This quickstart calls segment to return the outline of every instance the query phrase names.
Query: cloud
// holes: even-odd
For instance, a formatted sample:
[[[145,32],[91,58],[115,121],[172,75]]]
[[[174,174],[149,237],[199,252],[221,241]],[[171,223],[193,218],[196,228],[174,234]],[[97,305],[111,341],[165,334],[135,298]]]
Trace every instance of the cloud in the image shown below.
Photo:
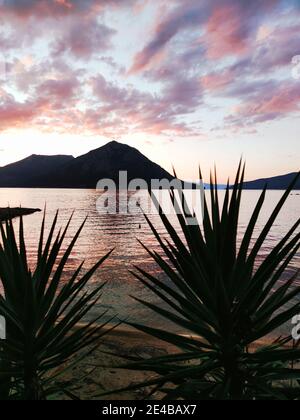
[[[0,4],[0,20],[3,24],[3,28],[0,32],[0,46],[2,51],[8,52],[26,47],[32,48],[36,42],[41,41],[51,46],[51,53],[58,56],[67,52],[77,58],[89,59],[95,52],[102,52],[108,50],[111,46],[111,39],[118,32],[102,22],[106,9],[113,10],[132,6],[139,0],[23,0],[3,0]]]
[[[248,41],[251,30],[251,26],[249,23],[249,17],[244,17],[245,11],[240,4],[230,4],[228,5],[220,6],[214,8],[210,17],[205,25],[206,31],[203,40],[207,47],[207,55],[209,59],[219,59],[229,55],[239,55],[245,52],[249,44]]]
[[[95,53],[109,49],[111,45],[111,38],[117,32],[103,24],[98,23],[96,18],[90,18],[88,19],[78,19],[72,20],[70,24],[64,30],[64,32],[60,38],[56,40],[53,46],[53,53],[55,56],[59,56],[64,53],[68,52],[79,58],[84,58],[86,59],[90,57]]]
[[[107,135],[121,135],[136,132],[171,137],[199,134],[199,122],[207,117],[207,126],[214,121],[213,110],[218,109],[218,120],[224,119],[225,127],[253,130],[261,123],[285,117],[299,111],[298,88],[293,89],[291,74],[291,57],[299,54],[300,28],[297,20],[298,10],[291,15],[289,8],[278,9],[279,0],[183,0],[161,1],[123,0],[5,0],[0,8],[3,25],[0,31],[0,48],[7,56],[7,85],[0,79],[0,117],[8,119],[0,123],[0,130],[16,127],[37,127],[44,129]],[[142,29],[135,25],[127,31],[131,16],[120,7],[132,7],[129,12],[144,13],[142,23],[153,14],[157,16],[154,31],[149,34],[145,30],[146,44],[142,50],[136,36]],[[135,75],[134,86],[130,85],[126,70],[131,65],[129,73]],[[123,35],[128,37],[128,54],[124,49]]]
[[[226,89],[234,80],[234,73],[231,68],[227,69],[223,69],[222,71],[217,72],[213,72],[205,75],[200,78],[200,81],[204,89],[210,93],[226,93]]]
[[[41,17],[50,16],[63,16],[67,14],[73,13],[77,13],[82,12],[87,10],[91,7],[94,2],[90,0],[84,0],[86,1],[78,0],[4,0],[1,8],[2,12],[11,14],[21,18],[27,18],[31,16],[37,16]]]
[[[241,102],[241,104],[236,107],[234,112],[225,119],[227,125],[238,129],[251,126],[257,124],[284,118],[300,110],[300,84],[285,82],[280,85],[273,83],[265,83],[264,89],[259,87],[250,94],[250,90],[247,94],[248,98]]]
[[[58,17],[73,14],[79,14],[89,12],[92,10],[96,10],[105,6],[105,3],[120,3],[120,2],[109,0],[102,1],[102,0],[96,2],[92,0],[3,0],[1,6],[1,11],[23,18],[27,18],[31,16],[48,17]]]
[[[129,72],[131,74],[139,72],[147,68],[156,57],[180,30],[185,29],[199,25],[205,21],[205,9],[200,4],[196,4],[188,0],[186,4],[177,8],[161,22],[157,25],[153,39],[146,45],[146,47],[135,56],[134,62]]]
[[[193,29],[198,31],[199,42],[203,43],[206,47],[208,58],[219,58],[233,54],[240,54],[246,50],[252,34],[256,32],[259,23],[266,14],[272,11],[278,4],[280,0],[256,0],[255,2],[234,0],[206,0],[199,2],[188,0],[180,5],[174,10],[173,10],[157,24],[154,35],[148,44],[135,56],[134,61],[129,71],[129,74],[134,74],[149,68],[152,63],[176,35],[185,30]]]
[[[100,75],[92,80],[94,94],[104,104],[99,107],[99,115],[107,116],[106,121],[110,118],[116,116],[122,121],[122,126],[126,127],[127,132],[130,126],[132,130],[146,132],[156,134],[171,133],[171,132],[183,135],[191,131],[185,123],[179,122],[178,118],[189,113],[193,113],[202,102],[202,94],[199,83],[194,79],[182,79],[165,86],[160,94],[154,94],[142,92],[134,88],[122,88],[111,82],[108,82]]]
[[[70,126],[75,126],[76,118],[72,117],[76,111],[78,105],[81,101],[82,95],[82,86],[79,78],[80,72],[71,70],[67,65],[63,65],[60,61],[54,62],[45,62],[38,65],[34,64],[30,66],[30,59],[28,59],[28,68],[22,62],[15,60],[8,64],[9,77],[11,89],[7,90],[6,83],[2,82],[0,89],[0,130],[2,131],[19,128],[26,128],[39,127],[42,129],[57,130],[65,125],[64,130],[67,131]],[[14,86],[18,87],[18,99],[9,91],[16,92]],[[19,96],[22,91],[23,95]]]
[[[27,127],[31,125],[34,119],[38,117],[43,109],[47,104],[48,101],[41,99],[37,101],[27,101],[23,103],[18,102],[10,95],[2,95],[0,99],[0,130],[3,131],[10,129],[22,128]]]
[[[109,6],[118,6],[120,7],[130,5],[136,3],[136,0],[2,0],[0,7],[0,10],[4,13],[9,13],[10,15],[14,15],[20,18],[27,18],[32,16],[39,17],[58,17],[75,14],[80,15],[92,14]]]
[[[293,56],[300,54],[300,24],[290,24],[288,25],[273,27],[268,34],[258,46],[257,53],[253,53],[252,68],[256,73],[273,71],[281,67],[290,66],[291,62]],[[300,18],[300,14],[298,12],[298,18]]]
[[[45,98],[59,100],[62,106],[63,101],[68,101],[69,106],[69,101],[75,97],[78,97],[80,92],[80,84],[79,80],[75,77],[72,78],[59,80],[51,79],[47,80],[38,86],[38,90],[40,94]]]
[[[300,25],[287,22],[282,22],[282,24],[269,26],[268,30],[263,38],[259,38],[253,43],[252,48],[247,55],[230,66],[225,71],[231,72],[235,79],[239,79],[247,77],[257,78],[263,75],[267,78],[276,76],[277,72],[285,70],[286,78],[289,78],[291,71],[291,63],[293,56],[300,54]]]
[[[47,63],[36,67],[30,80],[30,68],[26,70],[26,89],[27,98],[22,101],[16,99],[3,90],[0,96],[0,117],[2,121],[0,125],[0,131],[16,128],[36,127],[42,130],[65,132],[85,132],[107,136],[120,135],[131,133],[145,133],[159,135],[169,135],[185,136],[197,133],[197,127],[191,126],[183,121],[183,117],[193,113],[202,103],[202,91],[197,79],[193,78],[179,78],[168,83],[157,93],[144,92],[129,85],[121,86],[114,82],[108,80],[101,75],[90,78],[86,86],[81,72],[73,71],[59,62],[51,68]],[[92,92],[88,93],[88,87],[92,88]]]

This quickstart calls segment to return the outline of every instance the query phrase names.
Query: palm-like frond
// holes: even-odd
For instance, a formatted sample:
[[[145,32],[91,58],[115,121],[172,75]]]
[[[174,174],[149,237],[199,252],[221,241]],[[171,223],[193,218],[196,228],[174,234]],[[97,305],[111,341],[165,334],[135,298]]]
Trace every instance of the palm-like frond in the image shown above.
[[[85,287],[93,275],[108,257],[110,252],[80,278],[82,263],[71,277],[62,283],[62,277],[69,257],[84,226],[84,221],[64,252],[62,249],[71,218],[65,229],[55,234],[58,214],[55,215],[49,234],[45,239],[45,215],[41,228],[36,267],[32,273],[28,264],[22,217],[20,221],[18,241],[12,220],[7,221],[5,225],[0,224],[1,243],[0,248],[0,278],[4,292],[0,296],[0,314],[5,317],[7,324],[7,338],[0,343],[0,398],[42,399],[46,397],[52,381],[58,368],[64,368],[91,351],[91,348],[97,347],[105,331],[104,327],[108,322],[99,322],[104,313],[88,324],[75,328],[78,324],[100,299],[104,284],[99,285],[92,291],[85,291]]]
[[[210,191],[211,209],[205,196],[203,226],[188,224],[184,213],[178,209],[185,207],[186,203],[178,203],[175,194],[171,192],[172,201],[177,211],[181,232],[177,232],[166,215],[161,210],[161,218],[171,240],[164,240],[147,217],[148,222],[162,249],[164,256],[145,248],[169,279],[167,283],[136,267],[135,277],[154,293],[165,305],[157,305],[138,299],[139,302],[185,331],[185,336],[135,323],[130,324],[137,329],[178,347],[181,353],[162,358],[130,363],[129,368],[158,372],[159,377],[141,386],[151,385],[164,394],[167,399],[185,398],[190,399],[280,399],[300,397],[300,387],[295,385],[300,378],[300,370],[290,368],[289,363],[300,360],[300,348],[288,346],[293,342],[291,336],[276,340],[272,345],[263,344],[254,351],[256,341],[265,342],[267,336],[277,334],[278,329],[300,312],[300,301],[293,299],[300,294],[300,287],[296,285],[297,274],[281,284],[282,276],[300,247],[299,219],[286,235],[262,261],[258,260],[259,253],[277,217],[295,184],[299,174],[284,194],[255,242],[253,236],[266,196],[266,188],[261,194],[240,244],[238,240],[240,208],[243,188],[244,168],[241,163],[233,188],[227,187],[222,205],[220,201],[216,178],[212,177]]]

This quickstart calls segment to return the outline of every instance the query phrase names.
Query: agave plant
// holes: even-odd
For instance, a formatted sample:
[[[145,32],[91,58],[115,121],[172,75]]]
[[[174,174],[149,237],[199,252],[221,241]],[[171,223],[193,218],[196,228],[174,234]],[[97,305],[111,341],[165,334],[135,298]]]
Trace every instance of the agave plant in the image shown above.
[[[1,239],[0,252],[0,278],[2,286],[0,290],[0,313],[6,320],[7,338],[0,342],[0,399],[11,399],[41,400],[62,389],[53,385],[58,375],[81,360],[98,346],[101,338],[108,329],[104,328],[108,322],[99,322],[104,313],[89,323],[82,326],[76,326],[99,300],[104,283],[89,292],[83,290],[96,271],[108,257],[110,253],[105,256],[85,274],[80,277],[83,264],[81,264],[68,281],[60,282],[69,257],[84,226],[84,222],[63,253],[62,249],[71,218],[65,229],[55,234],[58,214],[55,215],[49,234],[45,238],[45,215],[42,223],[38,247],[37,262],[34,271],[29,268],[24,237],[23,220],[20,218],[19,240],[16,239],[15,229],[12,220],[7,221],[5,225],[0,224]]]
[[[262,192],[242,239],[238,242],[239,218],[245,168],[241,164],[233,187],[227,186],[224,202],[220,201],[216,175],[212,177],[210,190],[211,210],[206,196],[204,200],[204,211],[203,224],[189,225],[185,216],[194,216],[181,210],[187,206],[184,197],[180,203],[172,191],[171,196],[181,228],[179,232],[161,210],[161,219],[170,237],[164,240],[147,217],[148,222],[163,251],[162,255],[144,247],[168,278],[168,282],[160,280],[137,266],[134,276],[156,295],[162,303],[156,305],[140,299],[136,300],[177,326],[184,334],[173,333],[169,330],[156,328],[136,323],[129,324],[141,331],[177,347],[179,352],[167,356],[148,360],[132,360],[125,368],[150,371],[159,374],[153,379],[137,387],[152,387],[151,395],[157,391],[166,399],[225,400],[260,399],[295,399],[300,397],[300,370],[296,367],[300,357],[300,348],[292,345],[292,336],[279,337],[278,329],[300,312],[300,303],[299,299],[300,287],[296,285],[297,272],[282,284],[280,280],[300,247],[299,219],[264,259],[258,259],[261,248],[299,176],[294,181],[283,195],[257,239],[253,239],[258,219],[266,197],[266,187]],[[270,343],[270,336],[275,338]]]

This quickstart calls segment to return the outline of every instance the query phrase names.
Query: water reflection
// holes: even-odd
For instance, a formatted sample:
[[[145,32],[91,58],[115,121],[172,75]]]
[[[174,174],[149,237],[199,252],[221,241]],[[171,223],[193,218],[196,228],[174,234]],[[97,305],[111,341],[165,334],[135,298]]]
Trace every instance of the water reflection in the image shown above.
[[[136,295],[143,299],[154,299],[145,289],[129,272],[135,264],[153,273],[159,274],[157,268],[151,259],[137,241],[138,238],[148,247],[152,249],[158,249],[157,243],[144,218],[139,208],[135,214],[124,215],[120,214],[98,214],[96,204],[99,197],[99,191],[91,190],[16,189],[0,189],[0,207],[9,206],[37,207],[42,208],[47,204],[47,219],[49,224],[58,208],[59,216],[58,226],[64,225],[74,210],[73,221],[67,236],[67,242],[88,214],[88,220],[77,246],[70,259],[65,275],[65,277],[85,259],[85,268],[89,267],[110,250],[115,248],[114,252],[110,258],[94,277],[90,287],[102,280],[107,281],[103,304],[121,317],[130,317],[135,320],[150,321],[149,311],[140,307],[129,295]],[[297,219],[300,213],[300,196],[294,192],[290,197],[261,251],[261,257],[267,256],[277,243]],[[37,213],[26,217],[24,220],[29,259],[31,264],[35,264],[37,243],[43,214]],[[246,191],[243,197],[240,225],[240,233],[244,232],[259,195],[258,191]],[[259,220],[258,228],[255,233],[257,237],[283,192],[273,191],[267,194],[266,204]],[[151,215],[151,219],[160,233],[164,233],[164,229],[158,215]],[[300,253],[292,264],[292,268],[299,267]],[[156,318],[155,323],[163,323],[161,319]],[[150,319],[153,323],[153,314]]]

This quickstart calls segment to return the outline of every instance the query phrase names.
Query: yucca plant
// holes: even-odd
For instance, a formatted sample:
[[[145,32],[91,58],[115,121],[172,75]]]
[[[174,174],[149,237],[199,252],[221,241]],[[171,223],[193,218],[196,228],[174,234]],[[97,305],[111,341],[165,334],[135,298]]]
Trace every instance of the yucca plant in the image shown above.
[[[62,279],[68,259],[84,226],[83,223],[65,250],[62,249],[71,218],[64,230],[55,233],[58,215],[57,213],[48,234],[45,238],[45,215],[42,223],[35,269],[31,271],[28,264],[22,217],[20,221],[18,241],[13,222],[9,219],[4,225],[0,224],[1,239],[0,256],[0,314],[6,319],[7,335],[6,340],[0,341],[0,399],[41,400],[61,390],[54,379],[67,368],[72,367],[99,345],[101,337],[105,334],[107,322],[99,322],[104,313],[89,323],[75,328],[78,324],[100,299],[104,283],[99,285],[92,291],[86,291],[85,287],[95,272],[108,257],[110,253],[105,256],[85,274],[80,277],[83,264],[79,266],[70,279]]]
[[[300,399],[300,370],[296,367],[300,357],[300,348],[292,345],[292,336],[279,337],[278,329],[300,312],[299,288],[296,284],[297,272],[281,283],[283,275],[300,247],[299,219],[264,259],[258,259],[262,246],[299,176],[294,181],[283,195],[257,239],[252,239],[266,196],[266,187],[262,192],[242,239],[238,242],[239,218],[245,168],[240,164],[233,188],[227,186],[224,202],[220,202],[216,175],[212,177],[210,190],[211,210],[206,196],[204,200],[204,211],[203,224],[189,225],[185,216],[193,216],[181,210],[186,208],[184,197],[179,203],[173,191],[171,195],[181,229],[175,228],[161,209],[161,219],[169,235],[165,240],[147,217],[148,222],[161,247],[163,254],[144,248],[170,280],[164,281],[137,267],[133,275],[158,297],[162,304],[153,304],[139,299],[135,299],[154,312],[177,326],[184,334],[173,333],[169,330],[156,328],[136,323],[129,324],[141,331],[177,347],[178,353],[148,360],[132,360],[125,368],[155,372],[159,375],[154,379],[137,386],[152,388],[151,395],[157,391],[166,399],[224,400],[285,399]]]

